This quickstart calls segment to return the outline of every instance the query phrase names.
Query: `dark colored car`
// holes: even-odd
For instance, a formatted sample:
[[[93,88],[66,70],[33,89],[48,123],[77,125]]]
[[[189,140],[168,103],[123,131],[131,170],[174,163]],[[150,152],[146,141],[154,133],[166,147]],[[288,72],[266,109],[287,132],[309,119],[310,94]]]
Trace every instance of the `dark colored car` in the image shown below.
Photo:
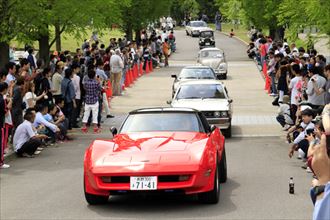
[[[214,32],[210,30],[206,30],[208,31],[202,31],[200,32],[199,41],[199,45],[200,49],[202,49],[206,47],[215,47]]]

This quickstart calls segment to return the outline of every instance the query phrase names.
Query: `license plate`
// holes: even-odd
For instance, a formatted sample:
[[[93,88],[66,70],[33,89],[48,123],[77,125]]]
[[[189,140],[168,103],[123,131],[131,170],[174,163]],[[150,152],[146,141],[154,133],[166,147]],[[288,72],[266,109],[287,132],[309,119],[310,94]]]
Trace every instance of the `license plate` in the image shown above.
[[[157,190],[157,176],[140,176],[138,177],[130,177],[130,190]]]
[[[210,43],[205,43],[205,45],[210,45]]]

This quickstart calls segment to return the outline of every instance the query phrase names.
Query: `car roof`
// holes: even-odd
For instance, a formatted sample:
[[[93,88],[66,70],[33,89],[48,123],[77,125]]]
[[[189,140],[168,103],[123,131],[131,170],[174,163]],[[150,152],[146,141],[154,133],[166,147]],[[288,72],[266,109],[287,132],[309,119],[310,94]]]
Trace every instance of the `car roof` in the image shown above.
[[[152,113],[198,113],[198,110],[192,108],[176,107],[155,107],[151,108],[143,108],[134,110],[130,112],[129,111],[129,115],[135,114]]]
[[[198,80],[193,80],[185,81],[181,83],[180,82],[180,86],[185,85],[194,85],[203,84],[208,85],[217,84],[221,85],[225,87],[223,83],[224,82],[218,81],[220,80],[206,79],[202,79]]]

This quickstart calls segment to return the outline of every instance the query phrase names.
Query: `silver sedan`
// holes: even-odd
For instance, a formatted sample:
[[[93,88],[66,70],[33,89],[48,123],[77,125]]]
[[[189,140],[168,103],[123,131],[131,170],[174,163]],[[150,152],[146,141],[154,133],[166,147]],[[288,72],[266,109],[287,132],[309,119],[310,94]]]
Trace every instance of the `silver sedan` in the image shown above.
[[[216,48],[205,48],[201,50],[200,50],[198,54],[197,62],[202,65],[211,67],[214,71],[216,74],[218,79],[226,79],[227,77],[228,68],[226,60],[224,51],[220,49]]]

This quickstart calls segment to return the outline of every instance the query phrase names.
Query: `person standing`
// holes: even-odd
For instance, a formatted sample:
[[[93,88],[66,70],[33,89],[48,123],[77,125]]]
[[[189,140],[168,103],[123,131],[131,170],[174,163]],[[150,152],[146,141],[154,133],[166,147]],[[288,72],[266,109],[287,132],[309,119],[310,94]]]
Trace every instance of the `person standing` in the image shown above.
[[[120,84],[122,71],[124,67],[123,61],[120,55],[120,49],[116,49],[115,52],[115,54],[111,56],[110,60],[111,74],[111,82],[113,89],[113,95],[117,96],[120,95]]]
[[[99,119],[102,112],[102,106],[103,106],[105,110],[108,119],[109,118],[113,118],[113,117],[110,113],[110,109],[108,99],[106,95],[105,89],[108,79],[108,78],[103,69],[104,64],[101,58],[97,60],[97,64],[96,75],[99,80],[100,78],[100,83],[103,87],[101,97],[102,95],[102,101],[100,99],[100,101],[99,105],[102,102],[102,105],[99,112]]]
[[[71,68],[67,68],[65,71],[65,76],[61,83],[61,90],[62,98],[63,96],[65,102],[64,111],[64,115],[68,118],[69,122],[69,128],[67,129],[71,130],[74,125],[76,124],[74,121],[74,113],[77,106],[76,104],[75,97],[76,96],[74,87],[73,83],[71,79],[73,76],[73,72]]]
[[[56,64],[56,69],[54,75],[52,77],[52,81],[54,90],[53,95],[54,99],[56,100],[62,97],[61,88],[61,83],[63,79],[62,75],[61,75],[63,71],[64,66],[64,62],[60,61],[59,60]]]
[[[168,62],[169,50],[170,48],[168,44],[168,39],[166,38],[163,44],[163,53],[165,57],[165,67],[168,67],[169,66]]]
[[[221,31],[222,30],[221,27],[221,22],[222,16],[220,11],[217,11],[215,17],[215,23],[216,29],[217,31]]]
[[[4,163],[4,159],[5,141],[5,123],[6,107],[6,102],[3,96],[7,94],[8,86],[8,84],[4,82],[1,82],[0,85],[0,169],[4,168],[8,168],[11,166],[9,165]]]
[[[10,62],[6,65],[6,69],[8,72],[8,74],[7,74],[5,82],[6,82],[9,86],[11,82],[15,80],[16,80],[15,73],[16,75],[16,67],[15,63],[11,62]]]
[[[324,91],[320,90],[320,88],[324,88],[326,84],[326,79],[319,74],[321,70],[320,69],[319,67],[313,67],[309,72],[310,79],[307,85],[307,89],[306,92],[308,96],[308,101],[313,109],[317,109],[320,107],[325,105],[324,95]]]
[[[19,77],[17,80],[16,84],[14,87],[13,92],[13,96],[12,113],[11,111],[13,122],[13,126],[14,126],[13,130],[15,130],[23,121],[23,107],[25,108],[25,106],[23,106],[23,97],[22,95],[24,92],[24,82],[25,82],[23,77]]]
[[[80,81],[80,77],[78,74],[80,71],[80,67],[77,63],[73,63],[71,66],[73,73],[72,81],[74,88],[75,92],[75,96],[76,108],[74,114],[73,123],[74,121],[73,126],[75,128],[79,128],[79,126],[77,124],[78,119],[79,121],[81,106],[82,102],[81,101],[81,94]]]
[[[85,92],[85,103],[84,114],[82,122],[83,122],[83,126],[81,130],[85,133],[89,131],[86,125],[91,112],[92,112],[92,122],[94,126],[94,133],[98,133],[101,131],[100,130],[97,125],[98,123],[99,102],[99,97],[102,89],[99,81],[96,80],[96,74],[94,70],[95,69],[89,69],[88,74],[88,79],[86,80],[84,84]]]
[[[291,68],[295,77],[290,81],[289,88],[291,91],[291,119],[292,117],[293,121],[296,121],[296,113],[298,109],[298,105],[302,97],[303,83],[303,79],[301,75],[301,72],[300,67],[298,64],[294,64]]]

